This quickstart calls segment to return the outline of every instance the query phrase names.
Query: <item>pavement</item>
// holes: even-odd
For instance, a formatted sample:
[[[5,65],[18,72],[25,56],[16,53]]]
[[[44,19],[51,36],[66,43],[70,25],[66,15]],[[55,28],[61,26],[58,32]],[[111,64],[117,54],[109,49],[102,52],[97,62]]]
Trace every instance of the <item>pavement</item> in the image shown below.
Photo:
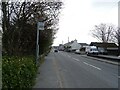
[[[99,55],[97,56],[105,57],[113,59],[119,59],[120,61],[120,57],[116,56],[106,55]]]
[[[93,58],[87,58],[83,56],[75,54],[64,52],[61,51],[57,53],[52,52],[44,59],[46,59],[45,61],[40,67],[38,71],[38,74],[36,79],[36,83],[33,88],[118,88],[118,78],[120,77],[118,74],[118,65],[108,64],[110,63],[101,62],[97,60],[93,60]]]
[[[120,61],[120,57],[116,56],[106,55],[92,55],[95,57],[101,58],[109,60],[116,61],[116,62]]]
[[[119,59],[111,59],[113,58],[106,56],[108,57],[106,58],[103,57],[107,57],[103,55],[102,57],[102,55],[91,57],[93,56],[81,55],[82,57],[89,58],[93,60],[95,60],[103,62],[112,64],[117,65],[119,65],[118,60]],[[108,58],[109,58],[109,59],[108,60]]]

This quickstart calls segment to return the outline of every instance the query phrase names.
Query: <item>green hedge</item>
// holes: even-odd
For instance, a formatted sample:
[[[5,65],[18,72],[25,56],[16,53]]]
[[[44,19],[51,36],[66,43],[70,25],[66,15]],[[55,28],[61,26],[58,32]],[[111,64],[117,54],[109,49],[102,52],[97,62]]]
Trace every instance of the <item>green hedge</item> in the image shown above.
[[[32,87],[34,83],[37,71],[37,68],[34,62],[35,58],[31,56],[26,57],[22,57],[12,56],[14,57],[3,56],[2,63],[2,88],[32,88]]]

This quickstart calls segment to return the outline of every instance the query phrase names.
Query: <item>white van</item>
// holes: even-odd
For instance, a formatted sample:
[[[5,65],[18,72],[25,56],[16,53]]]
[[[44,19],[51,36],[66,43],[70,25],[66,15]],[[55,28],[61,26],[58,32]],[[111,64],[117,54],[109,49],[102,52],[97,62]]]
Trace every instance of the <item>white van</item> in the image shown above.
[[[98,55],[99,52],[96,46],[90,46],[86,47],[86,54],[88,55],[92,55],[90,54],[94,55]]]

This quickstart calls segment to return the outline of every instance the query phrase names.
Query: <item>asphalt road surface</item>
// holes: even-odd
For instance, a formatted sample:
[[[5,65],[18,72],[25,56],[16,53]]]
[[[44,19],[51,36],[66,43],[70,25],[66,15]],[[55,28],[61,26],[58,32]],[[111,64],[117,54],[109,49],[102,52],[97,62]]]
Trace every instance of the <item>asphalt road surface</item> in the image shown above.
[[[45,61],[41,66],[39,69],[39,71],[36,79],[36,83],[34,87],[32,88],[118,88],[118,67],[117,65],[113,65],[108,63],[102,62],[96,60],[92,60],[92,58],[86,58],[81,55],[79,55],[71,53],[64,52],[60,51],[61,52],[52,52],[47,56]]]

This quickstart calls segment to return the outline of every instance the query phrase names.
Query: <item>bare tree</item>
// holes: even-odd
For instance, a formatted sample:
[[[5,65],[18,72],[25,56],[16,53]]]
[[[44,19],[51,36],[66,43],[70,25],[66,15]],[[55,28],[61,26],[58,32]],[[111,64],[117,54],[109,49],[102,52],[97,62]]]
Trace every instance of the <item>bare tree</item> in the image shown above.
[[[112,34],[113,36],[113,31],[115,31],[115,29],[113,25],[109,25],[101,23],[100,25],[95,25],[95,29],[93,30],[91,30],[92,36],[103,42],[112,42],[113,41]]]

